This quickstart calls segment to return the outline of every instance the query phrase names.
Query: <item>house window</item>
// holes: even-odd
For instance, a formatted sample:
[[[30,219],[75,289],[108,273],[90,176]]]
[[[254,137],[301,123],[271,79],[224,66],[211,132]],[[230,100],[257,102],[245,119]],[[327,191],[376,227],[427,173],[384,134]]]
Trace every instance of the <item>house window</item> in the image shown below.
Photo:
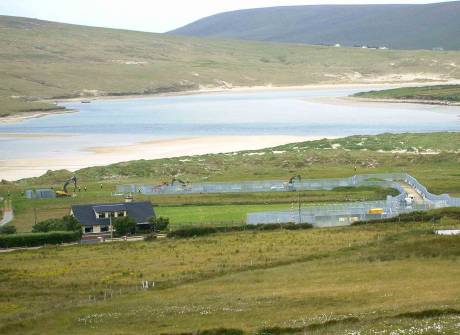
[[[122,217],[126,216],[126,212],[124,211],[120,211],[122,212],[118,212],[118,217]]]
[[[112,218],[115,218],[116,217],[115,212],[111,212],[107,214],[109,215],[108,216]]]
[[[89,233],[93,232],[93,227],[85,227],[85,233]]]
[[[101,226],[101,232],[108,232],[109,230],[109,226]]]

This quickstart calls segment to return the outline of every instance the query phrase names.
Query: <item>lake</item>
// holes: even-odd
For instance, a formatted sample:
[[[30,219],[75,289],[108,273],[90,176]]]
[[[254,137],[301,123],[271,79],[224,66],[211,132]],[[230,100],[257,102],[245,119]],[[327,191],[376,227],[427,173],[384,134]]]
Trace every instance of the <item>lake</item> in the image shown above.
[[[344,136],[358,134],[376,134],[386,132],[415,132],[460,131],[460,107],[427,105],[368,103],[342,101],[338,98],[369,89],[369,87],[357,87],[353,88],[329,88],[233,92],[111,100],[95,100],[88,104],[73,102],[61,103],[68,108],[79,112],[59,114],[28,120],[13,124],[0,124],[0,150],[3,160],[36,158],[43,157],[58,157],[65,154],[91,155],[84,149],[90,147],[118,146],[159,139],[171,139],[187,137],[288,135],[293,136]],[[6,133],[29,134],[33,137],[1,136]]]

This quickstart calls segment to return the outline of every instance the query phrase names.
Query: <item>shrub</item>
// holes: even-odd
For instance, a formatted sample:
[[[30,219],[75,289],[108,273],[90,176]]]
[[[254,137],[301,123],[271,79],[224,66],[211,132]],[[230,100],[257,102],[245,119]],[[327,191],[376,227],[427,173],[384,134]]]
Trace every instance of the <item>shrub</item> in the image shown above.
[[[200,331],[196,334],[201,335],[243,335],[244,333],[243,331],[239,329],[225,328],[219,328],[215,329],[212,329]]]
[[[79,231],[61,231],[59,232],[35,233],[25,233],[5,235],[0,235],[0,248],[22,247],[26,247],[41,246],[47,244],[56,244],[74,242],[79,240],[81,236]]]
[[[125,216],[127,217],[116,218],[113,223],[113,227],[117,236],[123,236],[129,234],[134,234],[136,230],[136,223],[132,218]]]
[[[0,226],[0,234],[14,234],[16,233],[16,229],[14,225],[8,224],[7,224],[3,226]]]
[[[180,229],[168,233],[168,237],[172,237],[185,238],[199,236],[204,236],[217,233],[228,232],[251,230],[262,231],[266,231],[282,229],[293,230],[298,230],[309,229],[313,227],[312,225],[307,223],[300,224],[290,223],[285,224],[265,224],[251,225],[235,226],[213,227],[201,227],[193,226]]]
[[[408,222],[434,222],[439,220],[444,217],[452,218],[457,220],[460,219],[460,209],[453,207],[445,208],[427,211],[417,211],[401,214],[398,216],[392,218],[382,219],[367,221],[358,221],[353,223],[352,225],[361,225],[371,223],[386,223],[399,222],[403,223]]]
[[[149,220],[150,224],[153,226],[153,230],[156,231],[165,231],[169,225],[169,218],[161,217],[155,218],[157,217],[151,217]]]
[[[32,232],[41,232],[62,231],[81,231],[81,226],[79,222],[72,216],[67,215],[59,219],[50,219],[40,222],[33,226]]]

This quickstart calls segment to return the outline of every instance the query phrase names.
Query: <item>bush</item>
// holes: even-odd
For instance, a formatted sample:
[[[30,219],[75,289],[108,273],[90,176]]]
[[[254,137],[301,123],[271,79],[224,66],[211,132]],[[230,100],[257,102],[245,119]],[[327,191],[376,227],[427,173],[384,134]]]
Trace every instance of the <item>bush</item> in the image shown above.
[[[358,221],[353,223],[352,225],[361,225],[371,223],[388,223],[399,222],[403,223],[408,222],[435,222],[440,220],[441,218],[446,217],[457,220],[460,219],[460,209],[455,207],[449,207],[445,208],[426,211],[417,211],[401,214],[395,217],[385,219],[381,219],[366,221]]]
[[[310,224],[306,223],[300,224],[290,223],[285,224],[266,224],[250,225],[236,226],[214,227],[201,227],[193,226],[180,229],[168,233],[168,237],[172,237],[185,238],[199,236],[204,236],[217,233],[227,232],[244,231],[249,230],[254,231],[266,231],[282,229],[291,230],[297,230],[310,229],[314,227]]]
[[[16,232],[16,227],[10,224],[5,224],[7,225],[0,226],[0,234],[15,234]]]
[[[169,218],[159,217],[157,218],[156,219],[154,225],[154,230],[157,231],[163,231],[167,229],[169,225]]]
[[[164,231],[168,228],[169,224],[169,218],[160,217],[156,218],[157,217],[151,217],[149,220],[149,222],[152,226],[154,231]]]
[[[196,334],[201,335],[243,335],[244,333],[243,331],[239,329],[225,328],[219,328],[215,329],[211,329],[200,331]]]
[[[73,232],[67,231],[62,231],[58,232],[38,233],[25,233],[6,235],[0,235],[0,248],[22,247],[26,247],[41,246],[47,244],[56,244],[74,242],[79,240],[81,236],[80,232],[74,231]]]
[[[41,232],[62,231],[81,231],[81,226],[79,222],[72,216],[67,215],[59,219],[50,219],[40,222],[33,226],[32,232]]]
[[[132,218],[125,216],[127,217],[116,218],[113,223],[113,227],[117,236],[122,236],[130,234],[134,234],[136,230],[136,223]]]

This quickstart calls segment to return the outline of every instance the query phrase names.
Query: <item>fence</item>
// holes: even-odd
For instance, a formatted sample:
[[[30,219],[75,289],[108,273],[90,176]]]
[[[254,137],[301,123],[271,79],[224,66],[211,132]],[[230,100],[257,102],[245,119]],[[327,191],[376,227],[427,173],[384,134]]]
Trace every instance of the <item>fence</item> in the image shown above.
[[[116,190],[117,194],[138,193],[148,195],[175,194],[212,193],[233,193],[256,192],[281,192],[303,190],[330,190],[339,187],[380,185],[396,180],[403,180],[406,174],[370,174],[368,175],[357,175],[346,178],[324,179],[308,179],[300,181],[289,182],[276,180],[272,181],[253,181],[234,183],[227,182],[205,183],[192,183],[186,184],[174,183],[171,185],[157,185],[139,184],[117,185]]]
[[[159,185],[155,186],[142,184],[117,185],[117,193],[139,193],[147,195],[210,193],[281,192],[312,190],[331,190],[338,187],[376,186],[393,188],[399,190],[399,195],[394,197],[388,196],[386,201],[374,202],[360,202],[319,206],[289,211],[252,213],[248,214],[247,219],[248,224],[299,222],[307,222],[319,226],[344,225],[360,220],[366,220],[390,217],[416,210],[426,210],[432,208],[452,206],[460,206],[460,198],[455,198],[446,194],[440,195],[431,194],[428,190],[413,177],[406,173],[388,173],[386,174],[376,174],[356,175],[346,178],[296,180],[290,183],[285,181],[254,181],[234,183],[225,182],[215,183],[208,183]],[[406,193],[400,182],[404,182],[410,185],[423,199],[423,203],[407,205],[405,201]],[[371,214],[369,210],[379,208],[384,213],[376,214]]]
[[[431,193],[420,183],[413,177],[408,174],[375,174],[371,175],[361,175],[350,177],[355,186],[372,184],[389,186],[397,190],[401,193],[396,197],[388,196],[386,201],[380,201],[338,204],[311,207],[293,211],[248,213],[247,218],[247,224],[257,224],[280,223],[295,222],[293,223],[307,222],[312,224],[317,227],[348,225],[356,221],[360,221],[393,217],[403,213],[428,209],[452,206],[460,206],[460,198],[451,197],[447,194],[439,195],[435,195]],[[407,204],[405,200],[407,195],[401,184],[390,180],[398,180],[406,182],[409,185],[423,198],[423,202],[418,204]],[[377,214],[373,214],[372,209],[378,209]],[[373,179],[382,181],[369,182]]]

